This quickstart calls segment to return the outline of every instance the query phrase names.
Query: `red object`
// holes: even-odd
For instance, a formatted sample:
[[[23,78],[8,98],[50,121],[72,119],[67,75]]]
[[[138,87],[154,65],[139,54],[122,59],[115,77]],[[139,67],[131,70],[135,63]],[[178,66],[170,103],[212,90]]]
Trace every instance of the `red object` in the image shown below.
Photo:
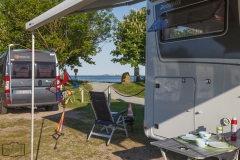
[[[9,99],[6,100],[7,104],[11,104],[11,100]]]
[[[10,77],[9,76],[5,76],[4,79],[4,87],[5,93],[9,94],[10,92]],[[7,96],[6,101],[7,104],[11,104],[10,96]]]
[[[56,76],[56,87],[57,85],[56,89],[56,93],[60,91],[60,86],[58,85],[60,82],[60,76]]]
[[[236,117],[233,117],[231,121],[231,141],[236,141],[237,139],[236,132],[237,134],[237,122],[238,124]]]
[[[64,78],[63,81],[62,81],[59,83],[55,85],[58,86],[65,84],[68,80],[68,73],[66,72],[64,72],[63,76],[64,74]]]
[[[5,93],[10,93],[10,77],[9,76],[5,76],[4,81],[5,89]]]
[[[130,116],[133,116],[133,113],[131,103],[129,103],[128,106],[128,114],[126,115]]]

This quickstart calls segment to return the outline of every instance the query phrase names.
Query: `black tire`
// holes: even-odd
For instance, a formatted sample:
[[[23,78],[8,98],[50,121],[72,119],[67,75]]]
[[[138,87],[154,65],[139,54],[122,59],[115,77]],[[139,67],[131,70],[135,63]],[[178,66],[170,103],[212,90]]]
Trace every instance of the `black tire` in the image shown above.
[[[0,114],[2,115],[7,114],[7,108],[3,106],[0,104]]]
[[[49,106],[45,106],[45,110],[48,111],[53,111],[53,105],[47,105]]]

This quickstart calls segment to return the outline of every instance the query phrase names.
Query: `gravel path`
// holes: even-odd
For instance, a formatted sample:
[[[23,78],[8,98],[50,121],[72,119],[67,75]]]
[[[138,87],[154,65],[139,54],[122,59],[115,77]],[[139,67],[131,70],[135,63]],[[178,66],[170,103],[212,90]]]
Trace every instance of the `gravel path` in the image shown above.
[[[63,113],[63,108],[61,107],[54,106],[54,110],[52,111],[46,111],[45,108],[39,108],[34,110],[34,119],[41,119],[47,117],[61,117],[62,111]],[[2,115],[6,118],[20,118],[31,119],[31,109],[29,108],[23,108],[19,109],[8,109],[8,113],[6,115]],[[65,117],[68,118],[68,117],[71,118],[75,117],[78,118],[81,113],[71,108],[65,108]]]

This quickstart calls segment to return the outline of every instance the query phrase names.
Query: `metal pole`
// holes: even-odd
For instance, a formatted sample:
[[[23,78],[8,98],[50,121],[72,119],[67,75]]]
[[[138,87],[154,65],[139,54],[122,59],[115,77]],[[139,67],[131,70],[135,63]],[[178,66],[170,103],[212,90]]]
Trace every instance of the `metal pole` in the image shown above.
[[[84,92],[82,88],[81,93],[82,104],[84,101]]]
[[[33,160],[33,154],[34,150],[33,152],[34,136],[34,77],[35,63],[35,59],[34,52],[35,48],[34,44],[35,46],[35,42],[34,39],[35,41],[34,32],[33,30],[32,35],[32,97],[31,112],[31,160]]]
[[[9,65],[8,63],[9,70],[9,74],[8,75],[11,82],[11,57],[10,59],[11,55],[10,57],[11,50],[10,52],[11,46],[14,46],[14,44],[9,44],[9,50],[8,57]],[[10,97],[11,102],[12,102],[11,89],[11,83],[9,83]]]
[[[11,71],[12,73],[11,68],[11,46],[15,46],[19,44],[9,44],[8,47],[8,73],[9,71],[8,75],[11,81]],[[9,85],[9,89],[11,92],[11,82]],[[10,99],[12,103],[12,96],[10,96],[11,99]]]
[[[108,90],[108,105],[110,108],[111,100],[111,87],[109,85]]]

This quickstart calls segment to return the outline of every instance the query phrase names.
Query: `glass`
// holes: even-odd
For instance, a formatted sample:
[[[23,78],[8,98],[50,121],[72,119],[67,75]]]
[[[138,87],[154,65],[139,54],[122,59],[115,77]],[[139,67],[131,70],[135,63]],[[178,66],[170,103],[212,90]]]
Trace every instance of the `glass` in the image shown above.
[[[55,63],[53,62],[48,63],[50,62],[37,62],[37,73],[36,77],[39,78],[55,78],[56,74],[55,76]]]
[[[224,29],[225,25],[224,26],[225,20],[225,1],[219,0],[213,0],[213,1],[201,3],[187,7],[167,12],[162,13],[149,29],[148,32],[162,30],[161,40],[165,41],[170,40],[181,38],[188,38],[194,36],[199,36],[209,34],[223,33]]]
[[[223,127],[221,125],[217,125],[216,128],[216,134],[222,134],[223,132]]]
[[[13,65],[12,70],[12,77],[13,79],[18,78],[31,78],[31,62],[13,62],[12,65]]]

